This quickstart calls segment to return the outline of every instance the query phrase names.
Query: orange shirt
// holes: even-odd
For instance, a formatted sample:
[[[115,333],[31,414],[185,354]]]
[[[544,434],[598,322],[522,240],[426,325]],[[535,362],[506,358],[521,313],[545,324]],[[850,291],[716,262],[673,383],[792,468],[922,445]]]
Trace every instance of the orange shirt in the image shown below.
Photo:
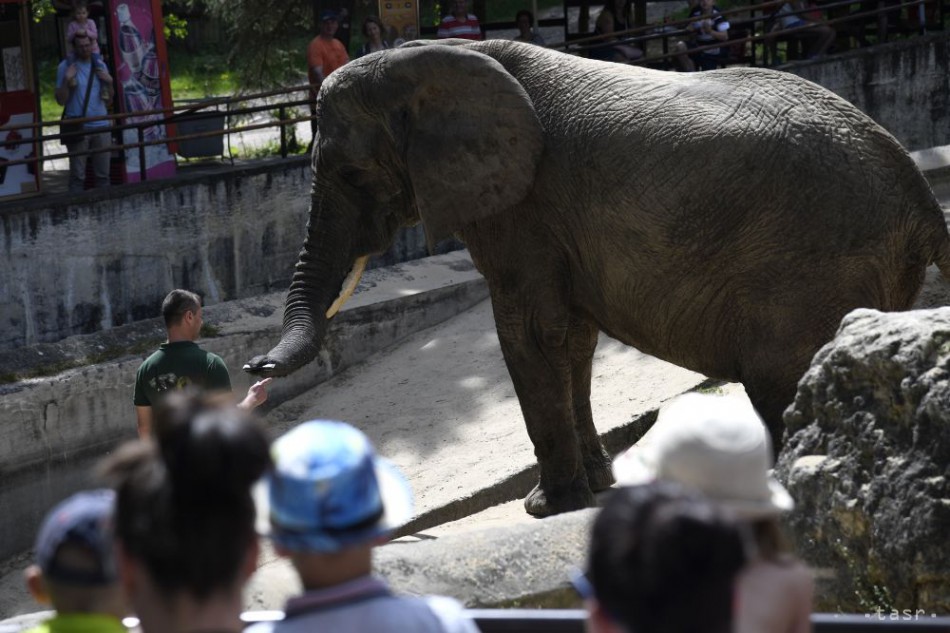
[[[308,45],[307,54],[308,76],[311,83],[315,83],[316,77],[312,76],[312,68],[321,66],[325,78],[331,73],[348,62],[349,58],[346,50],[341,41],[335,38],[327,39],[317,36]]]

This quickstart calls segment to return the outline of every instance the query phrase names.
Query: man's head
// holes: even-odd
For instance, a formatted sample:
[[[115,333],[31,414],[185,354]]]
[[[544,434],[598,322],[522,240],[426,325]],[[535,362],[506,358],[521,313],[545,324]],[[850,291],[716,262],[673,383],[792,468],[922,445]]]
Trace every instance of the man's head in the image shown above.
[[[531,30],[533,23],[533,16],[531,12],[523,8],[516,13],[516,25],[521,33],[526,33]]]
[[[279,438],[270,446],[275,468],[267,476],[267,492],[260,495],[259,517],[270,517],[269,533],[278,549],[287,553],[316,553],[331,554],[353,547],[375,544],[388,538],[392,531],[412,516],[412,495],[408,483],[390,462],[377,456],[365,434],[343,422],[316,420],[301,424]]]
[[[88,34],[83,30],[78,30],[73,36],[71,42],[77,58],[85,61],[90,59],[92,55],[92,41]]]
[[[734,581],[746,558],[746,539],[742,527],[732,518],[696,493],[669,482],[655,482],[647,485],[620,488],[611,495],[592,527],[587,570],[575,583],[591,610],[591,629],[598,632],[627,630],[642,633],[680,633],[701,630],[711,633],[725,633],[731,630]]]
[[[453,14],[457,17],[462,18],[467,17],[468,13],[468,4],[467,0],[454,0],[454,7]]]
[[[321,14],[320,23],[320,34],[325,37],[333,37],[336,33],[338,29],[339,19],[338,15],[335,11],[327,10]]]
[[[167,330],[171,333],[174,329],[180,336],[188,340],[195,340],[199,337],[201,326],[203,322],[202,313],[201,298],[196,294],[187,290],[177,289],[170,292],[162,302],[162,312]]]
[[[117,575],[113,547],[113,520],[115,497],[114,491],[102,489],[78,493],[55,506],[46,517],[40,529],[35,545],[36,563],[26,571],[28,587],[39,603],[50,603],[59,613],[104,613],[122,617],[124,609],[124,602]]]

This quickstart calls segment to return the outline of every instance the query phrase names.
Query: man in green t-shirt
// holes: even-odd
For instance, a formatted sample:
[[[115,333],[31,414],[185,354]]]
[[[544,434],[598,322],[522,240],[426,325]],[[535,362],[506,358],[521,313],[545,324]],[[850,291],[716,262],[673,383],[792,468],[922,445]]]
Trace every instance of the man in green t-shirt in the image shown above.
[[[133,400],[136,410],[139,436],[144,439],[151,434],[152,407],[166,392],[191,387],[213,392],[230,392],[231,386],[228,370],[220,356],[201,349],[196,343],[203,322],[201,300],[197,294],[186,290],[176,289],[169,293],[163,301],[162,310],[167,332],[167,341],[141,364],[136,375]],[[247,395],[237,406],[247,410],[254,409],[267,399],[266,385],[272,380],[267,378],[253,384],[248,390]]]

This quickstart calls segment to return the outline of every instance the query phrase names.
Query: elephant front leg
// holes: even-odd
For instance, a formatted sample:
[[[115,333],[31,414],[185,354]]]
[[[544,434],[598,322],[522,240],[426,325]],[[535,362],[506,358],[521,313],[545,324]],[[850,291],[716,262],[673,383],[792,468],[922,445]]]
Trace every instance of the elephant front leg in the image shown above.
[[[592,376],[592,364],[598,336],[598,329],[591,323],[572,318],[568,339],[569,352],[571,364],[571,376],[574,422],[589,486],[595,493],[609,488],[615,482],[611,468],[611,459],[603,447],[593,421],[590,399]]]
[[[502,351],[520,403],[529,436],[533,444],[540,469],[539,482],[525,500],[525,508],[531,515],[544,516],[593,506],[595,502],[588,480],[580,445],[575,431],[571,363],[568,346],[568,325],[566,317],[563,321],[542,321],[543,317],[531,318],[521,309],[493,296],[493,307]],[[536,315],[546,311],[531,311]]]

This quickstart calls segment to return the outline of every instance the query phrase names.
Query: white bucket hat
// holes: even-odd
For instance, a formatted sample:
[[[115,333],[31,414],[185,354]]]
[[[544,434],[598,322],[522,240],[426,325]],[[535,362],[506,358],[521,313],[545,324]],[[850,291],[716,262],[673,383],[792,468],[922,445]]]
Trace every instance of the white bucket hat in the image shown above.
[[[620,485],[636,485],[657,479],[674,481],[695,489],[734,513],[739,518],[751,520],[775,516],[792,509],[795,504],[787,491],[770,473],[772,451],[767,431],[761,419],[747,401],[733,397],[691,393],[678,397],[662,409],[654,426],[641,442],[616,457],[613,464],[614,477]]]

